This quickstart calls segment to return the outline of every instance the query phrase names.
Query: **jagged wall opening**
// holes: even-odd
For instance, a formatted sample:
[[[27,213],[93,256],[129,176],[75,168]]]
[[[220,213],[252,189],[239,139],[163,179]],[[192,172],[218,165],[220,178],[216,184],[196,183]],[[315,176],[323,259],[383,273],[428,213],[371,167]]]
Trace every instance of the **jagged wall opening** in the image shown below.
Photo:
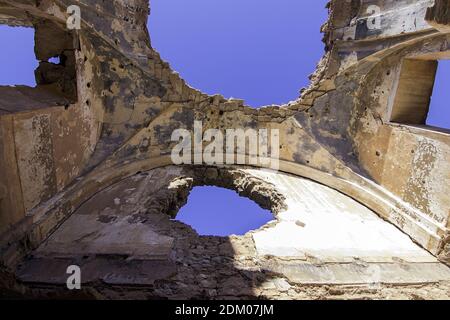
[[[34,17],[26,27],[0,26],[0,33],[2,37],[3,47],[8,49],[3,52],[2,61],[3,66],[0,81],[0,113],[14,113],[57,106],[63,106],[67,107],[77,102],[77,76],[75,51],[77,45],[73,34],[65,29],[65,27],[55,22],[42,18]],[[20,46],[14,45],[20,43]]]
[[[243,197],[239,197],[235,192],[223,188],[203,186],[205,187],[196,187],[191,191],[186,205],[182,207],[177,215],[176,220],[180,221],[193,227],[200,235],[211,236],[220,236],[243,235],[250,231],[257,230],[275,218],[269,210],[264,210],[252,201]]]

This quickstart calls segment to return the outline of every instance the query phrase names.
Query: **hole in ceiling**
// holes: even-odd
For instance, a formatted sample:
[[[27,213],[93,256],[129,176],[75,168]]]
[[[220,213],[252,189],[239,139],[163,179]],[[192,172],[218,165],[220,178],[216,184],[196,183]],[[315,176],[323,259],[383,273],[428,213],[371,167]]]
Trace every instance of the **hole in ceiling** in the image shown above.
[[[190,193],[187,204],[181,208],[177,216],[176,220],[180,221],[191,226],[197,231],[199,235],[208,236],[220,236],[243,235],[250,231],[258,229],[274,219],[273,214],[268,210],[264,210],[251,200],[247,198],[241,197],[234,191],[222,188],[205,186],[206,187],[195,187]]]
[[[33,28],[17,27],[11,27],[3,25],[0,25],[0,41],[1,45],[0,56],[0,85],[4,86],[9,85],[9,86],[16,85],[35,86],[36,83],[34,71],[38,66],[38,62],[35,55],[34,48],[34,34],[35,32]]]
[[[325,7],[329,0],[320,0],[310,1],[307,6],[303,1],[293,0],[194,0],[190,1],[180,0],[152,0],[151,5],[151,12],[148,25],[153,46],[190,85],[209,94],[221,94],[228,98],[232,97],[246,100],[246,105],[257,106],[286,103],[298,98],[300,89],[309,85],[308,75],[314,72],[317,63],[323,55],[324,49],[320,32],[321,25],[326,21],[328,13]]]
[[[440,60],[438,66],[430,107],[426,122],[427,126],[431,126],[446,129],[450,129],[450,93],[449,89],[450,79],[450,60]]]

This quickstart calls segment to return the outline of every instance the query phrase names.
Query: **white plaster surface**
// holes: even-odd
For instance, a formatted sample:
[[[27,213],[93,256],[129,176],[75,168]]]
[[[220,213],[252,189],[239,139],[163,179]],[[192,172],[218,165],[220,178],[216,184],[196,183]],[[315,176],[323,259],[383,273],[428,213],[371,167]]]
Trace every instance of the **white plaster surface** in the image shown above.
[[[253,235],[258,254],[282,257],[297,257],[301,259],[316,259],[321,262],[349,262],[358,259],[370,262],[391,262],[395,261],[416,262],[437,262],[433,256],[413,242],[409,237],[394,226],[382,219],[372,211],[349,197],[330,188],[309,180],[289,175],[258,170],[250,170],[252,174],[273,183],[287,198],[288,209],[278,215],[278,221],[274,226],[270,226],[257,231]]]

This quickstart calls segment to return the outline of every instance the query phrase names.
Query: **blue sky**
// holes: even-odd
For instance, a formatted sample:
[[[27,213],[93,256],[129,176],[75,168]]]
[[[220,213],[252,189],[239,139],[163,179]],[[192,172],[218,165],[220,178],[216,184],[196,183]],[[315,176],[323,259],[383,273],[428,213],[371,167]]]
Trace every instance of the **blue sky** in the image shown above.
[[[324,52],[320,27],[327,20],[326,0],[177,0],[151,0],[152,10],[148,25],[153,46],[190,85],[204,92],[211,94],[219,93],[227,97],[244,99],[248,105],[255,107],[272,104],[282,104],[298,98],[300,89],[309,84],[308,75],[312,73]],[[194,188],[191,194],[187,205],[180,210],[177,219],[191,225],[202,235],[216,235],[243,234],[250,230],[258,228],[274,218],[271,213],[260,208],[252,201],[238,196],[235,192],[213,187]]]
[[[225,96],[243,99],[250,105],[256,107],[264,105],[285,103],[298,97],[300,88],[309,85],[308,75],[313,72],[324,51],[320,28],[327,18],[326,0],[151,0],[152,12],[148,23],[153,46],[189,84],[209,94],[219,93]],[[257,228],[273,218],[270,213],[260,208],[250,200],[242,198],[232,191],[211,187],[195,188],[190,197],[188,205],[181,209],[178,219],[190,224],[202,234],[215,235],[241,234]],[[34,54],[34,29],[0,27],[0,39],[2,46],[0,53],[0,85],[20,84],[34,86],[34,69],[38,66]],[[428,124],[450,128],[450,93],[448,89],[450,70],[450,61],[440,63]]]
[[[325,52],[319,27],[327,20],[326,0],[188,0],[151,0],[152,10],[149,21],[149,28],[153,46],[190,85],[209,94],[219,93],[227,97],[244,99],[248,105],[256,107],[271,104],[282,104],[298,98],[300,89],[308,85],[308,75],[314,72],[317,63]]]
[[[427,124],[432,126],[450,129],[450,60],[439,61],[438,71],[436,76],[434,89],[430,107],[429,116],[428,114]]]
[[[38,65],[34,52],[34,28],[14,28],[3,25],[0,25],[0,41],[1,45],[0,54],[0,85],[22,85],[35,86],[36,84],[34,76],[34,71]]]
[[[202,235],[228,236],[232,234],[239,235],[243,235],[250,230],[256,229],[275,219],[270,211],[261,209],[257,204],[248,198],[240,197],[235,191],[214,187],[196,187],[192,191],[187,204],[179,212],[176,219],[194,227],[197,232]]]

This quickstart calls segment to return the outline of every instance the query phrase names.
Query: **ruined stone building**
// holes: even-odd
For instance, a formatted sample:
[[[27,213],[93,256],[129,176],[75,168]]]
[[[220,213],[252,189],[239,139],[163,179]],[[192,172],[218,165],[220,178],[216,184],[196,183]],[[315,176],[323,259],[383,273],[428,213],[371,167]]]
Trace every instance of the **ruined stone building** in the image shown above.
[[[151,6],[148,0],[0,0],[0,24],[35,28],[35,53],[40,62],[36,73],[37,87],[0,87],[0,297],[41,297],[201,299],[243,298],[287,299],[376,298],[438,299],[450,297],[450,132],[425,125],[438,60],[450,58],[450,0],[332,0],[329,4],[329,18],[323,27],[326,52],[310,82],[297,100],[285,105],[252,109],[239,100],[207,95],[190,87],[151,46],[151,34],[146,25]],[[263,128],[280,130],[279,171],[266,170],[263,165],[174,165],[170,156],[174,143],[170,137],[175,128],[192,130],[195,119],[203,121],[204,128]],[[272,211],[276,220],[244,236],[200,237],[192,228],[173,219],[194,186],[212,185],[231,189]],[[82,290],[67,290],[68,266],[80,266],[82,273]],[[81,8],[81,29],[67,30],[68,6],[75,4]],[[59,65],[49,61],[55,56],[61,57]],[[375,15],[370,8],[379,8]]]

